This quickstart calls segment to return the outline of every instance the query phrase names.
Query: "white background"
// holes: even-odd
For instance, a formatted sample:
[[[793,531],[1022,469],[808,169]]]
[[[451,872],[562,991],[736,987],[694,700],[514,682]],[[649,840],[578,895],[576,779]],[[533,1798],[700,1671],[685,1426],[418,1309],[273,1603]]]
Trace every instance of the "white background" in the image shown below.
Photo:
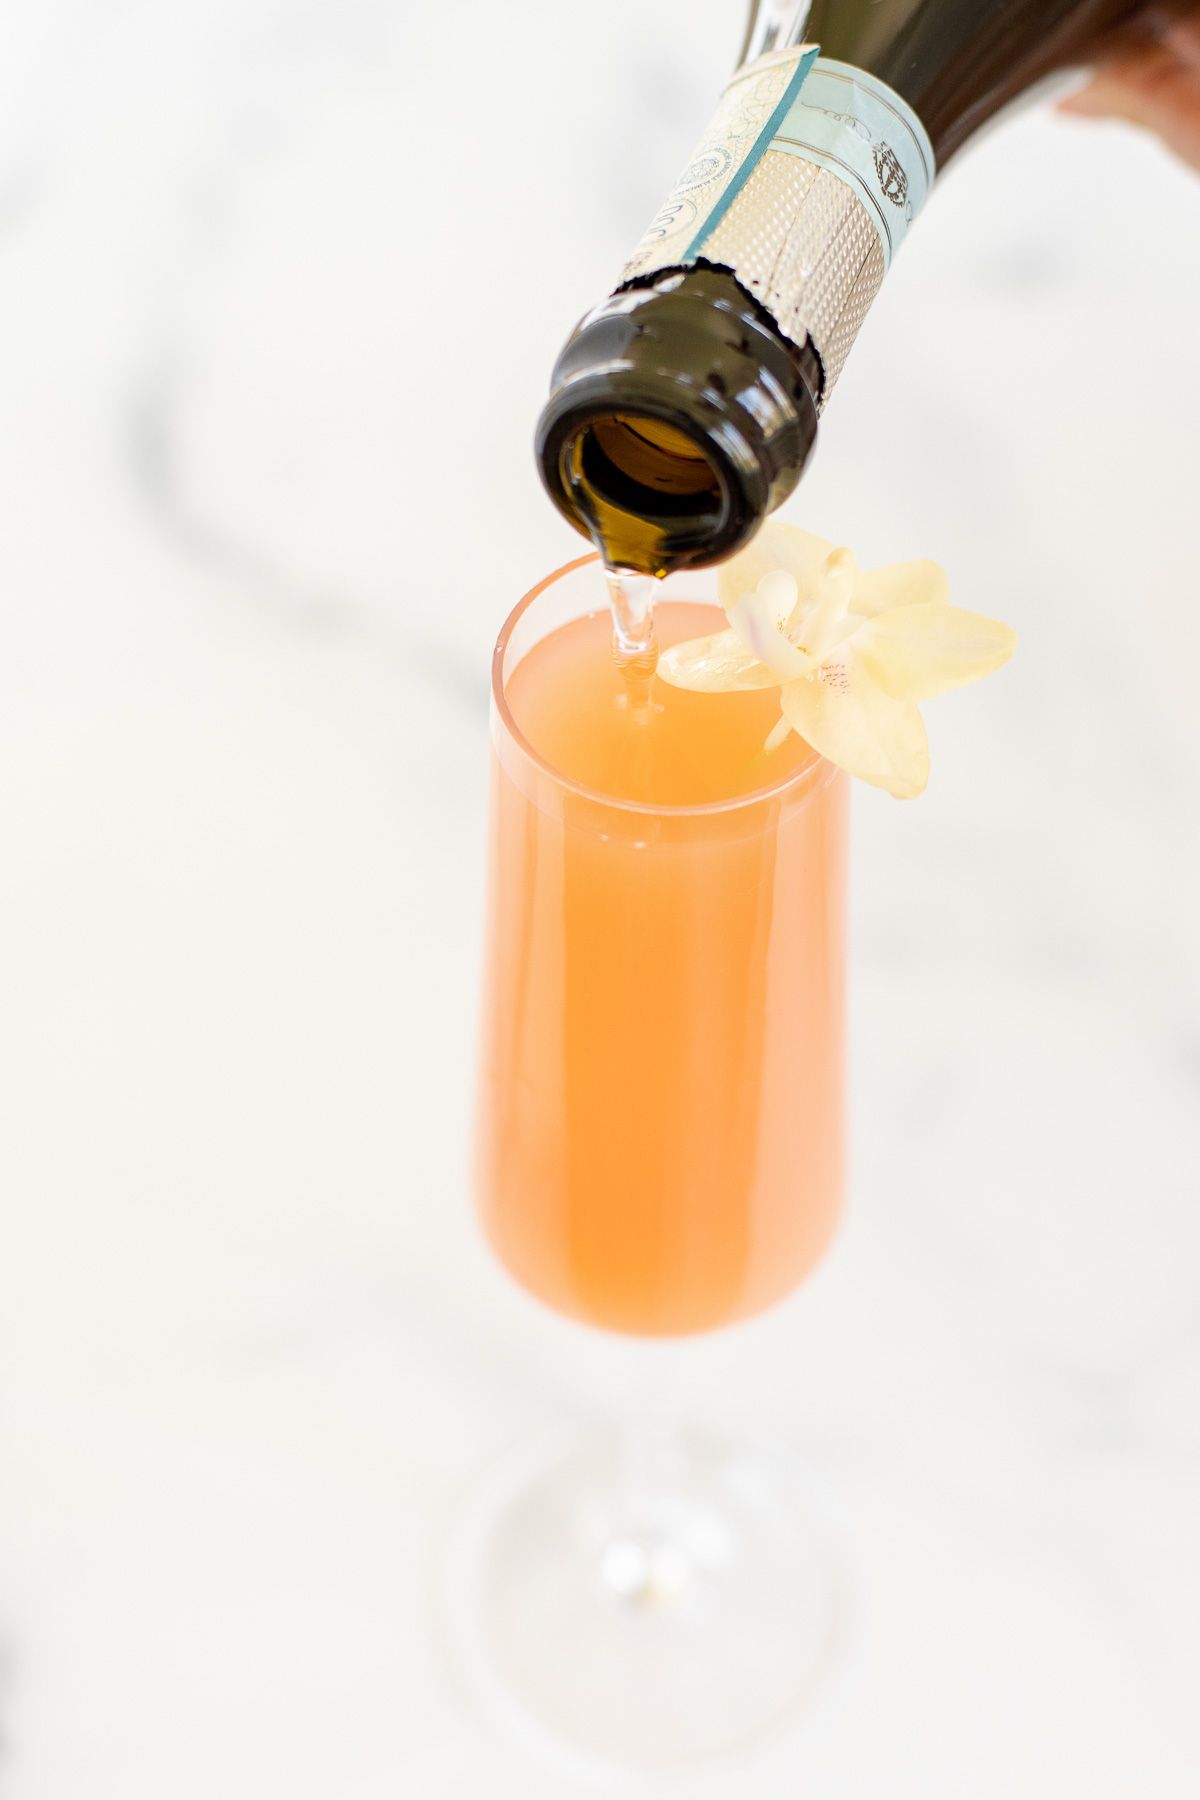
[[[576,1790],[495,1742],[473,1713],[436,1629],[445,1522],[489,1455],[538,1421],[599,1416],[628,1385],[628,1351],[540,1312],[491,1266],[475,1235],[465,1185],[478,954],[487,650],[504,613],[530,582],[579,547],[540,495],[528,446],[550,363],[572,319],[607,288],[702,126],[739,37],[736,0],[414,4],[412,0],[43,0],[9,9],[0,86],[0,1781],[4,1800],[494,1800],[555,1800]],[[935,774],[919,805],[861,792],[854,821],[853,1202],[839,1247],[804,1292],[764,1321],[675,1353],[692,1411],[766,1423],[802,1450],[835,1513],[856,1574],[856,1637],[844,1669],[754,1800],[1181,1799],[1195,1795],[1200,1427],[1200,967],[1196,953],[1200,185],[1148,141],[1031,111],[992,133],[946,175],[860,337],[790,516],[877,562],[931,553],[947,566],[955,599],[1019,627],[1019,658],[995,682],[930,707]]]

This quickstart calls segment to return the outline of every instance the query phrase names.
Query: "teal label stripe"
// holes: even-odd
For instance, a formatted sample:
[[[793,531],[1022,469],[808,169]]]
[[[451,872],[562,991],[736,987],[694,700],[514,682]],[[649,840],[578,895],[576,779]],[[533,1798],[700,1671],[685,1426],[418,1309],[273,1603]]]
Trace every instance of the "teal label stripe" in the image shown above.
[[[701,224],[681,258],[684,263],[692,263],[700,253],[704,242],[724,217],[781,128],[819,54],[819,47],[813,46],[801,58],[781,97],[737,172]]]
[[[917,114],[900,96],[879,79],[850,65],[819,57],[819,46],[805,48],[782,94],[739,168],[714,203],[680,259],[685,264],[694,262],[729,211],[769,149],[812,161],[838,177],[855,192],[875,227],[887,267],[928,195],[936,169],[933,148]]]

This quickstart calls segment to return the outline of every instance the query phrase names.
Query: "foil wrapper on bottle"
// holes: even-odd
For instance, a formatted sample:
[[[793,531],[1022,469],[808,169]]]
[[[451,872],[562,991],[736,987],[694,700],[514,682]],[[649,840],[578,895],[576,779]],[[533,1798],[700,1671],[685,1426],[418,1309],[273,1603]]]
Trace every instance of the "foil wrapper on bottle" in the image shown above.
[[[727,88],[705,135],[623,271],[622,285],[668,269],[706,263],[728,269],[768,311],[783,334],[799,346],[810,340],[820,357],[824,378],[820,403],[826,401],[890,262],[929,192],[935,173],[933,150],[916,114],[891,88],[864,72],[820,57],[817,46],[802,46],[764,56],[740,71]]]

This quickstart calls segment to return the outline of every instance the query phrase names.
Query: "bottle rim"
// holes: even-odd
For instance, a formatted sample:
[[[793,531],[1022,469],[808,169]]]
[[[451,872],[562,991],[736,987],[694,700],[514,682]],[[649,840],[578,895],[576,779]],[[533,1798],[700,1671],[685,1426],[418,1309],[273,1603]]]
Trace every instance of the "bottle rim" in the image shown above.
[[[753,500],[747,505],[748,489],[766,507],[766,484],[762,467],[753,447],[729,414],[706,421],[703,428],[687,416],[680,399],[695,403],[695,387],[669,370],[656,371],[654,380],[641,368],[624,383],[620,371],[604,369],[572,378],[548,400],[539,424],[539,465],[545,486],[556,506],[576,529],[587,532],[574,498],[568,465],[579,437],[615,415],[669,426],[692,441],[712,474],[715,492],[712,501],[690,518],[684,513],[668,524],[673,567],[706,566],[727,557],[749,539],[757,525]],[[696,554],[679,559],[679,552],[693,539]]]

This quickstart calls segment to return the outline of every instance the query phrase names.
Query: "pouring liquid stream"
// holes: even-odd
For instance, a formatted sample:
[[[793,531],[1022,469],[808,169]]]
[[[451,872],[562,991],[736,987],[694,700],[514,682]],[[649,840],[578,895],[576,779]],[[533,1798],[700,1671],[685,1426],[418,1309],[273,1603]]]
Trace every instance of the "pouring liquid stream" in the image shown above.
[[[657,664],[658,650],[654,625],[654,599],[657,582],[654,577],[619,568],[605,567],[613,625],[612,650],[614,661],[625,682],[627,703],[631,708],[649,705],[650,683]]]
[[[656,751],[654,726],[661,709],[652,699],[652,684],[659,656],[654,620],[655,577],[605,565],[613,627],[612,656],[622,684],[616,704],[623,710],[626,721],[624,754],[630,778],[638,788],[651,785]]]

